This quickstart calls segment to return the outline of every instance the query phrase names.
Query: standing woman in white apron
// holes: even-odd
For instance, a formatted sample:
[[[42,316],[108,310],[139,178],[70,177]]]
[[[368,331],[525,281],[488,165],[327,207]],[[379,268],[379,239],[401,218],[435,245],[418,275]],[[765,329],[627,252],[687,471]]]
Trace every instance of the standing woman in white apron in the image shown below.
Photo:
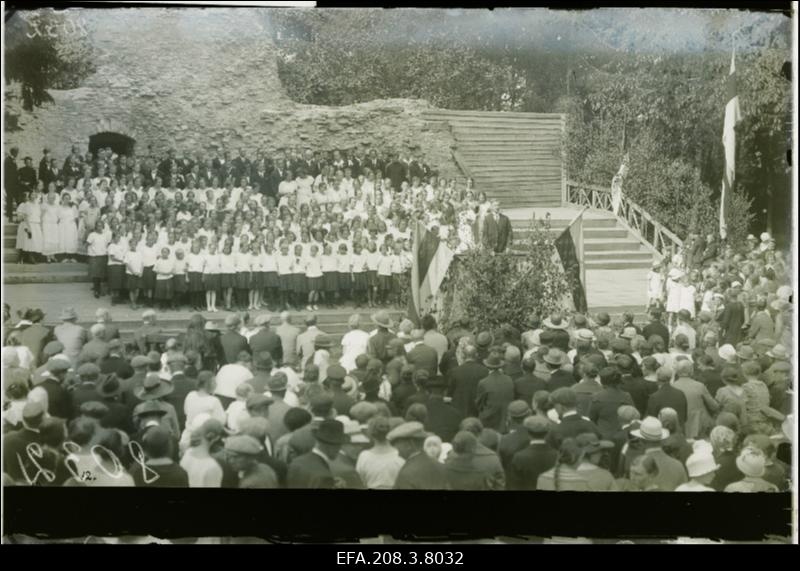
[[[27,191],[23,193],[24,198],[19,204],[16,209],[15,218],[17,225],[16,244],[16,248],[19,252],[18,263],[21,264],[29,263],[31,259],[30,243],[32,235],[29,225],[30,206],[32,193]]]
[[[59,206],[57,202],[58,195],[54,192],[49,192],[46,196],[45,201],[42,205],[41,210],[41,223],[43,240],[42,244],[42,253],[45,257],[47,263],[52,263],[56,261],[55,257],[59,252]]]
[[[29,231],[30,229],[30,236],[28,244],[28,248],[34,263],[39,262],[42,255],[43,247],[42,220],[42,202],[44,195],[39,191],[32,193],[29,203],[30,204],[27,216]]]
[[[78,210],[72,203],[69,197],[65,196],[62,201],[61,207],[58,210],[58,220],[59,250],[61,254],[65,255],[65,261],[72,263],[76,261],[75,257],[78,251]]]

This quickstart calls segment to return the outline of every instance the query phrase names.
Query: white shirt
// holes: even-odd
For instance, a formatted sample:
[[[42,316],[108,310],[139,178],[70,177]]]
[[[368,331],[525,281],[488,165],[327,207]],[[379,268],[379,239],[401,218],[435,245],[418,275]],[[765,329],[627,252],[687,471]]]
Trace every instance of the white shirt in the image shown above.
[[[675,490],[677,492],[714,492],[714,489],[703,485],[693,480],[687,482],[678,486]]]
[[[184,403],[184,410],[186,417],[186,426],[191,426],[193,420],[198,414],[207,413],[213,418],[224,424],[226,421],[226,415],[218,398],[213,395],[202,395],[196,391],[192,391],[187,394]]]
[[[222,467],[210,456],[206,450],[198,448],[190,448],[186,452],[180,462],[180,466],[187,472],[190,488],[217,488],[221,487],[223,475]]]
[[[356,329],[345,334],[341,340],[341,344],[343,348],[343,353],[339,363],[348,373],[356,368],[355,361],[358,356],[367,353],[368,342],[370,337],[368,333],[360,329]]]
[[[242,365],[235,363],[222,366],[216,376],[216,386],[215,395],[236,399],[236,388],[241,384],[253,378],[252,372]]]

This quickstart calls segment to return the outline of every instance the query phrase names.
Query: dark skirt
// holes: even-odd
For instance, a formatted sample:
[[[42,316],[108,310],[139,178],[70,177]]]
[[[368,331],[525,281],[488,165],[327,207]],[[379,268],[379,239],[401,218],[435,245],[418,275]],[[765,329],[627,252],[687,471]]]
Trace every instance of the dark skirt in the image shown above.
[[[142,276],[141,281],[141,289],[148,290],[152,290],[155,286],[156,276],[154,270],[152,266],[148,267],[144,267]]]
[[[231,288],[235,287],[236,274],[230,273],[219,274],[220,283],[220,287],[224,289]]]
[[[322,291],[323,285],[323,277],[308,277],[307,280],[308,291],[314,291],[318,292]]]
[[[203,279],[204,287],[205,291],[215,291],[220,289],[220,274],[203,274]]]
[[[359,292],[366,291],[367,287],[367,276],[366,272],[353,272],[353,290]]]
[[[236,282],[235,287],[238,289],[250,289],[250,280],[251,272],[247,272],[238,272],[234,275],[236,275]]]
[[[88,271],[90,279],[105,279],[107,274],[107,268],[108,256],[88,256]]]
[[[295,293],[308,293],[307,284],[307,277],[303,274],[292,274],[292,288]]]
[[[121,290],[125,288],[125,266],[120,264],[118,265],[113,265],[107,266],[108,286],[111,291]]]
[[[136,276],[131,274],[126,274],[126,288],[130,291],[138,290],[142,288],[142,279],[140,276]]]
[[[349,272],[338,272],[338,290],[350,290],[352,286],[351,276]]]
[[[324,272],[323,277],[324,287],[324,291],[330,293],[337,292],[339,284],[338,279],[338,272]]]
[[[188,272],[188,291],[194,293],[200,292],[204,291],[202,277],[202,272]]]
[[[250,273],[249,289],[254,290],[261,290],[263,287],[263,272],[255,271]]]
[[[262,287],[267,288],[280,288],[280,283],[279,278],[277,272],[273,271],[263,272],[262,273],[263,284]]]
[[[379,290],[383,292],[390,292],[392,289],[392,284],[393,278],[390,274],[390,276],[378,275],[379,286]]]
[[[178,275],[174,275],[172,281],[173,292],[176,294],[180,294],[185,293],[188,289],[187,274],[180,274]]]
[[[157,278],[154,293],[155,299],[163,301],[171,300],[173,291],[172,284],[173,279],[166,279],[158,280]]]
[[[279,287],[281,291],[291,291],[293,288],[293,275],[291,274],[278,275],[279,281]]]
[[[377,270],[367,270],[367,282],[370,287],[378,287],[379,283]]]

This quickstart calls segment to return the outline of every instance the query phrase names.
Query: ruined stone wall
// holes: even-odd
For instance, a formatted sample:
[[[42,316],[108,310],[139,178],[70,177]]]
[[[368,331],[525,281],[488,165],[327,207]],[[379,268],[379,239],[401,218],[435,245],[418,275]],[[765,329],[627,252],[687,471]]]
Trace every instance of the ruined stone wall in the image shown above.
[[[173,146],[180,152],[216,147],[274,150],[283,147],[310,147],[314,149],[353,148],[364,142],[379,148],[403,149],[409,145],[418,146],[429,162],[447,176],[460,174],[449,153],[454,141],[447,127],[424,121],[419,114],[431,106],[420,100],[384,100],[343,107],[299,105],[288,99],[277,74],[277,51],[271,39],[268,10],[206,9],[165,10],[161,9],[85,10],[68,11],[83,19],[96,52],[97,70],[79,89],[50,92],[56,102],[29,113],[20,111],[12,100],[9,111],[17,116],[18,130],[5,132],[6,146],[19,146],[21,156],[32,155],[38,162],[43,146],[49,146],[57,158],[64,159],[73,143],[85,150],[91,135],[101,132],[115,132],[135,138],[138,150],[153,145],[159,152]]]

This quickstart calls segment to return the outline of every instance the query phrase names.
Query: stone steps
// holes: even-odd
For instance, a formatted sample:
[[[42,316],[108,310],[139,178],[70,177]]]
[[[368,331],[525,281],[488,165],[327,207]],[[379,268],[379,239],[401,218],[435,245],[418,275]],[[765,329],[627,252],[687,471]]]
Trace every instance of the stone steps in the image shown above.
[[[90,283],[87,264],[79,263],[54,263],[52,264],[7,264],[4,268],[4,284],[35,284],[58,283]]]
[[[617,239],[601,239],[594,238],[590,239],[584,238],[584,249],[587,253],[601,251],[625,251],[636,252],[640,250],[641,244],[637,239],[625,237]]]

